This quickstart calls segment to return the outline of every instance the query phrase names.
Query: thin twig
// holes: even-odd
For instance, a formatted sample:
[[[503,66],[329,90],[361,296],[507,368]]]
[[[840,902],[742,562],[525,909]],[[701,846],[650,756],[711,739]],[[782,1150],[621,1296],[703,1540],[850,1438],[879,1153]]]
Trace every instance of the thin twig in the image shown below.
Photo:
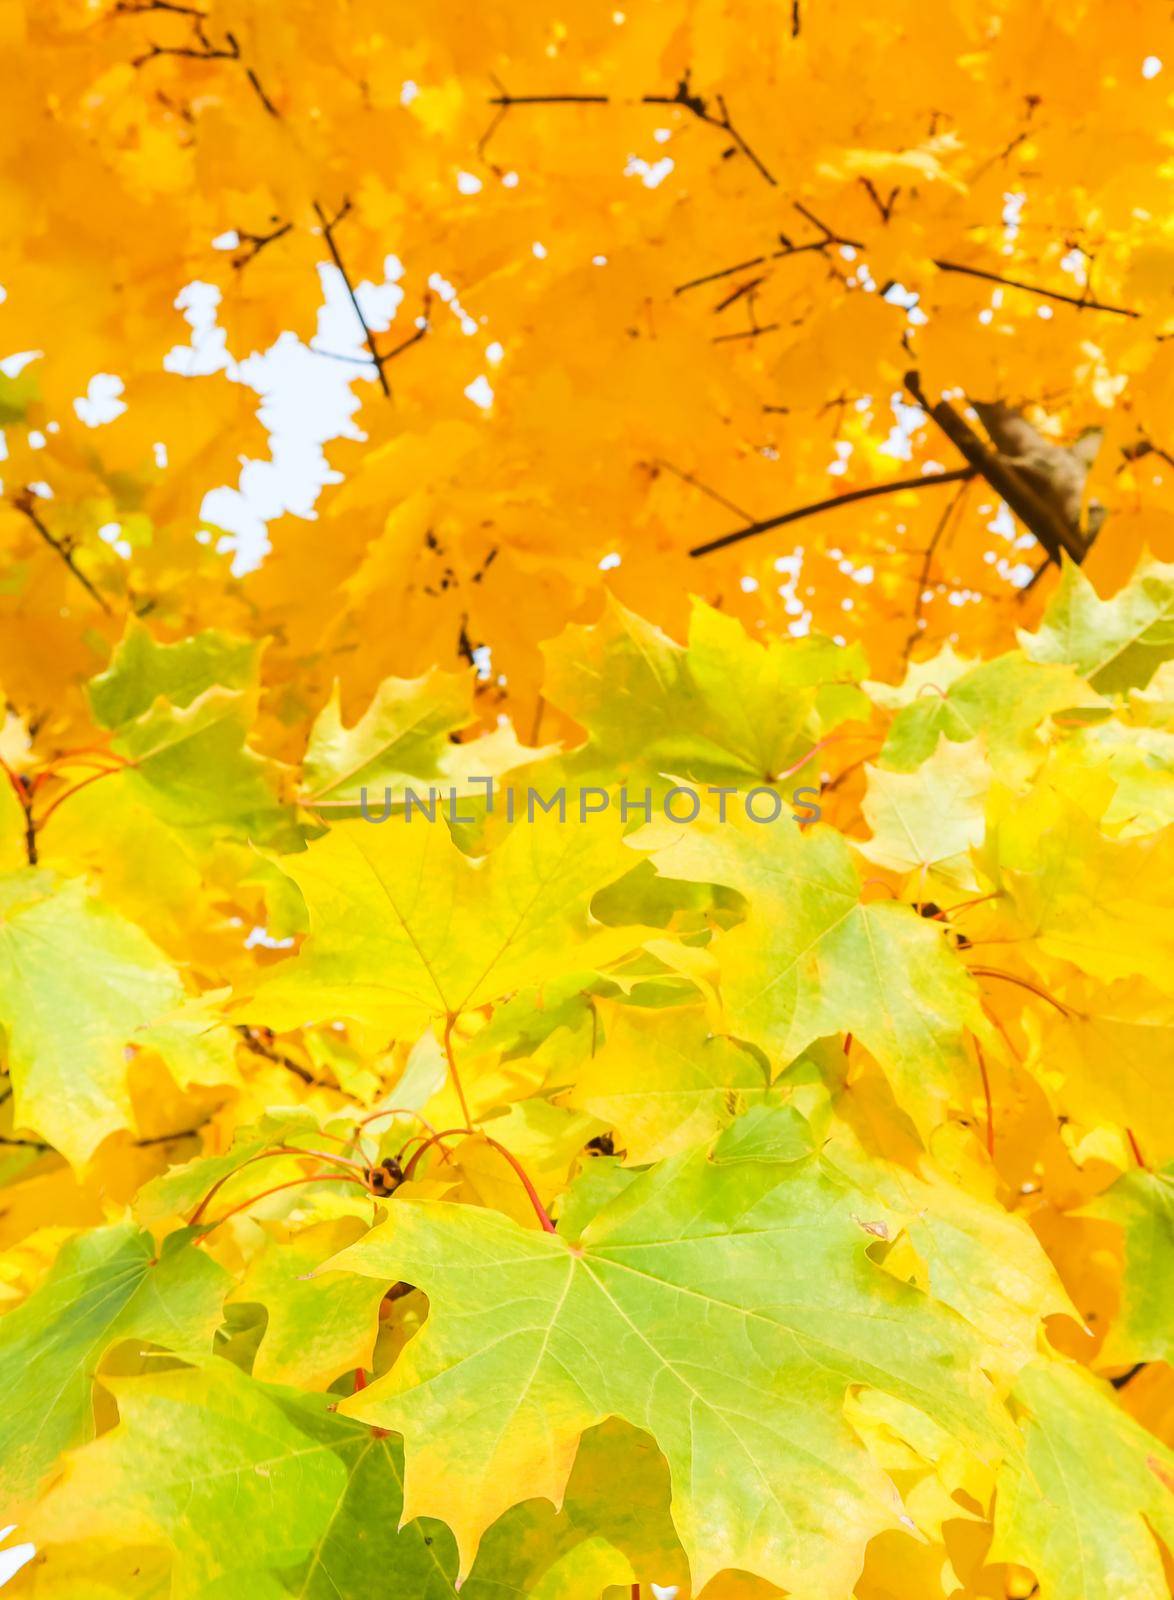
[[[1123,1373],[1108,1380],[1113,1388],[1119,1391],[1125,1387],[1150,1364],[1142,1361],[1134,1364]]]
[[[193,1226],[199,1223],[207,1207],[222,1187],[246,1168],[259,1162],[285,1156],[302,1157],[306,1159],[317,1159],[358,1171],[367,1170],[341,1156],[315,1151],[308,1151],[282,1145],[277,1145],[251,1156],[215,1181],[200,1200],[188,1219],[188,1225]]]
[[[358,301],[356,293],[334,238],[334,228],[350,209],[350,201],[346,200],[333,222],[328,222],[320,203],[315,199],[313,206],[334,264],[342,277],[350,300],[375,366],[379,384],[386,398],[391,399],[391,391],[384,371],[381,357]]]
[[[125,766],[105,767],[91,774],[56,796],[40,817],[37,826],[41,831],[61,804],[92,784],[105,777],[120,774],[127,770]]]
[[[37,834],[37,825],[34,819],[32,806],[33,792],[24,777],[13,770],[4,759],[0,757],[0,766],[7,778],[17,798],[25,818],[25,849],[27,865],[35,867],[38,863]]]
[[[42,539],[65,564],[73,575],[104,613],[111,615],[111,607],[89,578],[78,567],[73,551],[55,537],[50,531],[34,507],[32,492],[26,488],[13,498],[13,506],[28,519]]]
[[[689,111],[699,120],[724,132],[733,140],[736,147],[751,163],[768,184],[777,188],[777,181],[764,163],[733,124],[723,95],[719,93],[714,96],[719,115],[714,115],[704,97],[691,90],[690,75],[686,71],[673,95],[643,95],[640,102],[647,105],[680,106]]]
[[[777,181],[731,120],[724,96],[719,93],[714,96],[717,114],[710,110],[708,101],[691,89],[687,72],[672,95],[647,94],[640,97],[639,104],[679,107],[687,110],[702,122],[725,133],[771,187],[777,187]],[[554,106],[608,106],[617,102],[608,94],[568,93],[514,95],[498,83],[499,93],[489,98],[488,104],[495,109],[495,116],[478,141],[477,150],[482,159],[487,159],[485,152],[489,142],[510,110],[515,107]]]
[[[403,1171],[403,1182],[411,1181],[422,1157],[433,1144],[440,1144],[444,1139],[461,1134],[481,1138],[505,1158],[513,1168],[523,1185],[530,1203],[544,1230],[553,1234],[557,1231],[554,1223],[545,1209],[532,1182],[515,1156],[503,1145],[482,1131],[468,1126],[461,1128],[450,1128],[436,1134],[424,1141],[411,1157]]]
[[[824,253],[832,246],[862,250],[866,248],[861,240],[836,233],[801,202],[793,202],[793,208],[821,234],[818,239],[796,243],[785,233],[779,233],[780,247],[773,251],[701,275],[676,286],[673,291],[675,296],[693,289],[778,260],[813,252]]]
[[[1048,300],[1070,305],[1080,310],[1089,310],[1138,320],[1142,314],[1134,309],[1103,302],[1084,296],[1076,296],[953,261],[934,258],[933,264],[942,272],[972,277],[1004,287],[1014,288]]]
[[[366,1193],[370,1193],[370,1189],[364,1180],[345,1173],[336,1173],[315,1174],[274,1185],[242,1201],[205,1226],[205,1232],[196,1243],[201,1243],[219,1226],[233,1216],[247,1209],[261,1200],[284,1190],[308,1184],[334,1181],[351,1183],[363,1188]]]
[[[289,1071],[307,1085],[322,1088],[335,1088],[333,1084],[317,1076],[285,1053],[279,1050],[266,1038],[261,1030],[244,1024],[237,1024],[236,1031],[251,1051]]]
[[[266,234],[259,234],[237,230],[238,240],[245,248],[232,257],[232,266],[238,270],[242,269],[260,253],[268,245],[280,239],[292,231],[294,224],[290,221],[285,221]],[[274,217],[275,223],[280,220]]]
[[[681,469],[665,459],[657,457],[651,463],[653,467],[668,470],[681,480],[718,503],[735,515],[739,516],[748,524],[754,520],[751,515],[729,499],[700,480],[696,476]],[[532,738],[531,743],[537,743]]]
[[[710,342],[717,343],[724,343],[744,339],[750,339],[779,330],[783,325],[777,322],[764,325],[758,325],[745,330],[714,336]]]
[[[946,258],[932,258],[932,265],[944,273],[970,277],[1002,287],[1016,289],[1053,302],[1069,305],[1079,310],[1092,311],[1138,320],[1142,314],[1135,309],[1095,299],[1087,294],[1076,295]],[[865,251],[867,244],[858,239],[840,235],[816,218],[807,207],[795,201],[795,208],[819,229],[824,237],[795,246],[784,238],[782,248],[708,272],[678,285],[673,292],[678,294],[765,264],[801,253],[826,249],[831,244]]]
[[[920,636],[924,594],[928,580],[933,558],[954,513],[965,497],[971,480],[967,479],[961,483],[958,493],[953,497],[940,517],[924,553],[924,557],[918,580],[912,627],[903,651],[903,660],[908,662],[913,647]]]

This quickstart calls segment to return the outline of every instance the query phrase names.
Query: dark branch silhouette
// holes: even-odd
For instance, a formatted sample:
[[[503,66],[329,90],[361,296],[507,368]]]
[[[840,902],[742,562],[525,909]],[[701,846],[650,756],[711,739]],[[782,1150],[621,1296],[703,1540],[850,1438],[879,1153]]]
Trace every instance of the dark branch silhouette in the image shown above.
[[[656,458],[649,464],[655,473],[662,469],[667,470],[679,479],[718,503],[748,524],[754,521],[752,516],[737,504],[690,473],[683,470],[663,458]]]
[[[761,325],[756,325],[743,330],[714,336],[711,342],[716,343],[723,343],[746,339],[750,339],[779,330],[783,326],[780,322]]]
[[[832,245],[862,250],[866,248],[861,240],[837,234],[801,202],[792,202],[794,209],[821,235],[817,239],[797,243],[784,232],[779,232],[780,247],[776,250],[701,275],[676,286],[672,292],[676,295],[779,260],[808,253],[825,253]],[[727,300],[714,309],[723,310]]]
[[[736,148],[746,157],[765,180],[773,187],[777,187],[777,180],[731,121],[724,96],[719,93],[713,97],[720,115],[714,115],[705,98],[690,88],[690,74],[686,72],[673,95],[643,95],[640,103],[648,105],[679,106],[688,110],[699,120],[724,132],[733,140]]]
[[[927,474],[856,489],[787,511],[777,516],[759,521],[690,549],[689,556],[699,557],[807,517],[860,501],[908,490],[965,481],[975,476],[975,468],[968,467],[947,472]]]
[[[279,218],[275,217],[271,220],[278,224],[268,234],[259,234],[237,230],[237,236],[242,248],[232,257],[232,265],[238,270],[244,267],[267,246],[290,233],[293,228],[293,223],[288,221],[281,223]]]
[[[333,221],[328,221],[320,203],[314,200],[313,207],[333,262],[342,277],[373,362],[379,384],[386,398],[391,399],[391,390],[383,368],[383,362],[373,336],[359,304],[354,286],[348,273],[334,238],[334,229],[350,210],[350,200],[346,199]]]
[[[672,293],[679,294],[794,255],[825,250],[832,244],[866,251],[867,245],[861,240],[837,234],[799,202],[794,202],[795,209],[821,231],[821,238],[796,245],[785,235],[779,235],[782,243],[779,249],[713,270],[677,285]],[[1099,300],[1086,294],[1076,295],[1046,287],[946,258],[932,258],[932,264],[943,273],[970,277],[1006,288],[1011,288],[1082,310],[1138,319],[1142,314],[1135,309]],[[887,202],[875,201],[881,208],[892,203],[892,195]]]
[[[238,38],[231,30],[225,32],[223,45],[214,45],[206,32],[207,14],[195,7],[174,3],[169,0],[142,0],[142,3],[120,3],[114,8],[117,15],[141,15],[158,12],[182,16],[191,20],[195,43],[181,46],[164,46],[152,41],[148,50],[131,61],[137,70],[155,59],[167,56],[205,61],[230,60],[241,64],[250,85],[268,114],[278,120],[281,114],[266,92],[256,72],[243,58]]]
[[[777,180],[731,120],[724,96],[718,93],[713,96],[716,113],[710,109],[710,101],[691,89],[688,71],[671,94],[647,94],[640,97],[638,104],[684,108],[700,121],[725,133],[733,142],[733,149],[745,156],[766,182],[777,188]],[[478,141],[477,150],[480,157],[488,161],[485,149],[508,113],[514,107],[557,106],[607,106],[624,103],[608,94],[569,93],[531,94],[514,95],[495,78],[498,93],[489,98],[488,104],[496,110],[489,126]]]
[[[1014,288],[1053,301],[1073,306],[1079,310],[1089,310],[1138,320],[1142,314],[1135,309],[1104,302],[1085,296],[1077,296],[1001,275],[987,270],[948,260],[934,258],[933,264],[943,272],[967,276],[993,283],[1000,286]]]

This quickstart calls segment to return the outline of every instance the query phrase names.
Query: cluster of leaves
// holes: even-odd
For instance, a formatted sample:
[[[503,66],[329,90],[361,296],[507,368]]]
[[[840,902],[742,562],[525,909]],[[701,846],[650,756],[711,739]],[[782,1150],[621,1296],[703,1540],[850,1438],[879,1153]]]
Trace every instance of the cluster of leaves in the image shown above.
[[[926,13],[921,0],[890,0],[881,11],[835,0],[676,0],[671,4],[500,7],[470,19],[453,0],[399,18],[379,0],[329,8],[251,0],[17,0],[5,42],[24,62],[7,98],[2,168],[10,218],[0,245],[7,352],[31,356],[0,400],[12,428],[0,510],[0,684],[23,711],[62,720],[62,689],[99,670],[127,609],[149,614],[172,635],[215,624],[274,638],[264,666],[274,746],[288,757],[337,676],[353,714],[388,675],[412,677],[485,647],[484,701],[507,697],[528,734],[541,714],[539,644],[589,608],[600,584],[678,638],[697,591],[754,626],[868,633],[873,670],[894,668],[915,641],[965,628],[973,650],[994,654],[1024,620],[1023,582],[1049,555],[1046,517],[1019,527],[997,512],[1007,486],[987,459],[913,406],[905,375],[916,370],[922,397],[998,401],[1034,419],[1025,441],[984,411],[1000,450],[1068,473],[1105,520],[1085,559],[1098,588],[1119,588],[1144,548],[1171,557],[1174,236],[1166,198],[1170,69],[1158,70],[1169,19],[1161,0],[1135,0],[1127,29],[1108,0],[1072,11],[1016,0]],[[270,525],[271,555],[241,590],[226,581],[233,539],[208,526],[193,544],[205,494],[268,453],[256,397],[309,367],[308,385],[351,380],[356,425],[332,443],[317,522],[289,515]],[[75,407],[98,373],[120,382],[120,416]],[[217,317],[195,354],[177,296],[185,307]],[[792,523],[793,513],[860,490],[877,496]],[[318,326],[325,282],[337,313]],[[1100,440],[1089,460],[1062,447]]]
[[[37,1547],[12,1592],[53,1600],[525,1596],[578,1600],[657,1583],[704,1599],[1161,1600],[1174,1544],[1172,938],[1168,907],[1174,813],[1174,259],[1164,5],[1082,4],[699,0],[637,6],[310,6],[303,0],[19,0],[7,13],[0,375],[0,1513]],[[208,519],[205,498],[259,459],[290,370],[341,396],[314,517],[280,515],[250,547]],[[666,818],[663,800],[684,784],[704,798],[694,822]],[[436,820],[406,816],[409,790],[451,793]],[[523,797],[563,790],[570,817],[529,813]],[[780,820],[756,823],[742,799],[776,789]],[[821,821],[789,798],[819,789]]]
[[[706,1596],[1007,1596],[1160,1599],[1174,1459],[1159,1438],[1171,1407],[1169,1296],[1174,1281],[1171,927],[1164,902],[1173,848],[1174,571],[1151,561],[1111,600],[1071,566],[1039,629],[986,662],[944,649],[893,684],[869,679],[865,652],[816,637],[765,644],[699,601],[683,646],[619,605],[548,645],[544,695],[582,730],[578,743],[530,750],[501,729],[452,741],[470,717],[473,674],[386,681],[355,725],[325,706],[295,772],[250,750],[258,654],[249,641],[211,630],[168,645],[134,622],[88,696],[103,742],[12,778],[0,817],[0,1012],[10,1089],[4,1159],[0,1452],[4,1497],[39,1550],[16,1589],[36,1596],[363,1596],[374,1584],[411,1595],[598,1597],[609,1586],[658,1582]],[[729,795],[822,787],[823,821],[757,823]],[[592,785],[616,800],[606,812],[506,816],[506,795]],[[450,788],[449,820],[404,815],[409,789]],[[660,800],[684,783],[706,797],[696,822],[667,821]],[[353,815],[358,784],[391,794],[384,823]],[[651,815],[621,819],[618,798],[649,790]]]

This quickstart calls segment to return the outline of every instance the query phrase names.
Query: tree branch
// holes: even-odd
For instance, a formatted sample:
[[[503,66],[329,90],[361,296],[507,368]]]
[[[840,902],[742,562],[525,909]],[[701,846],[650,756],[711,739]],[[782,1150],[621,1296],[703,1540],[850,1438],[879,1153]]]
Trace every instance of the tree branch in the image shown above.
[[[770,262],[812,252],[825,252],[832,245],[860,250],[867,248],[863,242],[857,239],[837,234],[824,223],[808,208],[800,202],[792,202],[794,208],[804,219],[818,230],[820,238],[797,244],[785,233],[779,233],[780,249],[709,272],[676,286],[672,292],[677,295]],[[727,302],[715,309],[722,309]]]
[[[777,187],[777,181],[731,120],[724,96],[719,93],[714,96],[717,114],[710,110],[708,100],[691,90],[689,75],[687,71],[672,95],[647,94],[640,97],[639,104],[682,107],[704,123],[720,130],[733,140],[734,146],[772,187]],[[489,98],[488,104],[496,109],[496,113],[489,127],[477,142],[478,153],[484,160],[486,147],[508,112],[514,107],[553,106],[605,106],[619,103],[607,94],[569,93],[514,95],[498,82],[499,93]]]
[[[688,553],[692,557],[700,557],[804,518],[860,501],[904,491],[968,480],[975,475],[975,468],[969,466],[953,471],[929,474],[867,486],[790,510],[777,516],[760,521],[692,548]]]
[[[821,239],[798,245],[793,244],[785,234],[780,236],[783,248],[706,273],[676,286],[672,293],[678,294],[793,255],[826,249],[830,244],[866,250],[866,242],[837,234],[801,203],[794,202],[795,209],[822,233]],[[931,258],[933,266],[945,273],[971,277],[1003,287],[1016,289],[1053,302],[1069,305],[1075,308],[1134,319],[1142,317],[1139,311],[1082,295],[1071,294],[945,258]],[[891,207],[893,196],[885,203],[872,190],[874,200],[883,215],[886,207]]]
[[[1091,298],[1072,295],[1001,275],[990,271],[935,257],[932,263],[942,272],[968,276],[1001,286],[1014,288],[1049,300],[1073,306],[1078,309],[1096,311],[1138,320],[1142,314],[1137,310],[1099,301]]]
[[[963,418],[947,401],[941,400],[931,406],[921,387],[918,373],[911,371],[905,376],[905,386],[912,398],[931,417],[969,463],[989,483],[1058,565],[1064,551],[1079,565],[1085,553],[1083,545],[1060,515],[1040,497],[1010,461],[986,445]]]
[[[269,1030],[240,1023],[234,1028],[248,1049],[267,1060],[284,1068],[308,1086],[332,1088],[336,1086],[317,1076],[284,1052],[276,1048]]]
[[[71,549],[52,534],[35,509],[32,491],[26,488],[13,498],[13,506],[28,519],[46,545],[63,561],[73,575],[104,613],[112,614],[110,606],[89,578],[80,570]]]
[[[280,113],[266,92],[255,70],[243,60],[239,40],[232,31],[225,31],[225,45],[213,45],[205,29],[208,15],[195,7],[163,0],[143,0],[143,3],[126,3],[115,6],[116,15],[138,15],[160,12],[183,16],[191,20],[195,44],[183,46],[163,46],[152,41],[148,50],[131,61],[136,70],[154,59],[167,56],[205,61],[230,60],[240,63],[248,81],[267,113],[280,120]]]
[[[232,264],[235,269],[241,270],[268,245],[280,239],[292,231],[293,223],[289,221],[281,222],[276,216],[272,220],[277,224],[268,234],[259,234],[237,230],[238,240],[243,247],[232,258]]]
[[[731,121],[724,96],[719,93],[714,96],[720,115],[716,116],[709,110],[707,100],[691,90],[688,71],[678,84],[675,95],[646,95],[641,97],[641,104],[652,105],[680,106],[688,110],[701,121],[726,133],[734,142],[735,146],[751,163],[768,184],[777,188],[776,179]]]
[[[25,820],[25,849],[27,865],[34,866],[38,865],[37,828],[32,809],[33,797],[32,788],[23,775],[16,773],[0,756],[0,768],[6,776],[21,807]],[[0,1100],[12,1093],[10,1088]]]

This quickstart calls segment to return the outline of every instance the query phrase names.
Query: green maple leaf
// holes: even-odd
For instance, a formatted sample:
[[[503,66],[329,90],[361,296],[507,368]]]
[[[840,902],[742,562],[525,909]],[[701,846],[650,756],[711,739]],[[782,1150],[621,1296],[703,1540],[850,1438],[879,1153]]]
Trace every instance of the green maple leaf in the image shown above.
[[[24,1303],[0,1319],[0,1500],[13,1504],[32,1495],[62,1452],[93,1435],[92,1381],[103,1356],[114,1344],[127,1339],[150,1341],[191,1360],[209,1355],[221,1317],[221,1304],[231,1281],[222,1267],[191,1245],[189,1235],[173,1234],[158,1257],[150,1235],[124,1223],[81,1235],[65,1243],[47,1279]]]
[[[1101,1362],[1174,1361],[1174,1326],[1170,1315],[1174,1300],[1174,1165],[1160,1171],[1137,1170],[1126,1173],[1103,1194],[1081,1209],[1080,1214],[1104,1219],[1118,1224],[1124,1232],[1124,1257],[1119,1318],[1111,1326],[1101,1353]]]
[[[15,1125],[38,1131],[74,1164],[84,1163],[107,1135],[132,1124],[125,1051],[137,1029],[170,1012],[184,997],[179,976],[144,932],[92,895],[82,879],[60,881],[49,872],[27,869],[0,877],[0,1021],[7,1034],[8,1067],[13,1081]]]
[[[1107,722],[1078,730],[1053,749],[1043,774],[1049,782],[1078,798],[1087,795],[1102,774],[1112,784],[1112,796],[1100,817],[1103,828],[1119,838],[1154,833],[1174,822],[1174,735],[1164,729],[1130,726],[1114,718]]]
[[[132,620],[112,655],[107,669],[88,683],[90,705],[98,722],[105,727],[119,729],[149,711],[159,697],[182,709],[187,707],[200,695],[214,686],[235,690],[251,688],[256,682],[260,649],[258,642],[208,629],[171,644],[157,642],[143,623]]]
[[[865,1152],[842,1124],[835,1124],[823,1159],[868,1198],[869,1214],[892,1240],[904,1231],[921,1266],[913,1281],[926,1283],[935,1297],[957,1310],[1004,1357],[1004,1369],[1012,1374],[1035,1355],[1042,1320],[1057,1313],[1081,1321],[1049,1258],[1026,1220],[948,1180],[925,1156],[920,1159],[918,1173]]]
[[[716,937],[713,948],[720,967],[725,1028],[790,1062],[819,1037],[849,1031],[880,1061],[902,1105],[924,1130],[941,1119],[949,1103],[968,1103],[975,1087],[975,1071],[964,1034],[983,1027],[974,984],[948,945],[942,928],[889,899],[863,903],[861,881],[845,839],[822,827],[807,834],[786,820],[770,825],[747,822],[739,809],[724,824],[712,819],[681,829],[658,823],[636,835],[637,844],[654,849],[656,869],[666,877],[728,885],[747,897],[746,921]]]
[[[1006,1421],[981,1370],[985,1346],[954,1313],[888,1275],[868,1258],[867,1201],[813,1161],[711,1160],[703,1151],[667,1162],[637,1178],[587,1226],[579,1242],[523,1229],[500,1215],[432,1201],[393,1203],[387,1220],[332,1263],[330,1268],[413,1282],[429,1296],[429,1320],[387,1376],[343,1404],[343,1411],[404,1433],[406,1452],[405,1516],[440,1515],[452,1526],[467,1571],[484,1529],[525,1492],[560,1502],[580,1433],[611,1414],[651,1433],[669,1462],[673,1515],[698,1590],[720,1568],[740,1568],[804,1593],[850,1587],[868,1537],[895,1520],[896,1493],[843,1421],[844,1396],[852,1385],[869,1385],[908,1401],[981,1453],[995,1454],[1009,1442]]]
[[[930,758],[942,737],[961,743],[982,736],[995,771],[1011,780],[1027,775],[1040,758],[1044,747],[1035,733],[1044,719],[1061,711],[1100,707],[1104,704],[1070,665],[1032,662],[1017,650],[978,665],[954,679],[947,687],[924,685],[921,693],[894,716],[881,756],[881,764],[898,772],[913,772]]]
[[[409,787],[426,798],[429,787],[468,793],[470,778],[496,777],[545,753],[522,746],[508,728],[455,744],[451,737],[474,721],[472,673],[446,673],[435,668],[419,679],[386,678],[360,719],[348,729],[342,721],[339,685],[313,725],[303,767],[309,806],[359,807],[361,788],[369,788],[368,808],[377,815],[383,810],[385,790],[391,789],[395,804]]]
[[[1046,1600],[1080,1596],[1080,1600],[1167,1600],[1169,1592],[1155,1534],[1174,1549],[1174,1455],[1117,1406],[1108,1387],[1070,1363],[1040,1361],[1023,1370],[1013,1397],[1021,1413],[1026,1446],[1022,1459],[1010,1459],[999,1476],[992,1561],[1016,1561],[1033,1569]]]
[[[50,1592],[57,1567],[73,1600],[86,1593],[74,1553],[122,1547],[145,1554],[141,1573],[110,1561],[123,1587],[95,1592],[138,1600],[161,1593],[183,1600],[364,1600],[382,1592],[417,1600],[455,1600],[456,1544],[444,1524],[422,1518],[403,1523],[403,1456],[401,1442],[331,1413],[323,1400],[264,1385],[219,1360],[201,1369],[109,1381],[122,1417],[118,1426],[67,1461],[65,1477],[24,1525],[44,1549]],[[486,1536],[475,1570],[460,1591],[463,1599],[595,1600],[611,1584],[630,1584],[640,1573],[679,1578],[681,1560],[667,1517],[668,1490],[662,1459],[646,1441],[614,1421],[585,1438],[560,1513],[538,1500],[518,1506]],[[170,1583],[159,1588],[158,1553],[169,1554]],[[626,1495],[618,1505],[610,1491],[622,1478]]]
[[[175,1552],[172,1591],[177,1600],[203,1595],[218,1578],[225,1586],[212,1591],[233,1598],[258,1592],[257,1581],[269,1569],[297,1569],[310,1564],[345,1502],[352,1468],[372,1442],[371,1435],[328,1414],[324,1397],[298,1397],[257,1384],[224,1360],[205,1367],[106,1381],[119,1407],[120,1424],[68,1460],[64,1480],[51,1491],[29,1521],[30,1535],[48,1547],[84,1538],[134,1545],[170,1545]],[[273,1578],[258,1591],[267,1597],[284,1592]]]
[[[516,824],[486,857],[473,859],[460,852],[443,823],[393,818],[379,828],[362,822],[342,823],[282,866],[302,889],[310,914],[310,934],[297,957],[279,964],[259,990],[249,1010],[279,1029],[334,1017],[359,1017],[418,1035],[432,1018],[460,1013],[540,981],[550,981],[609,962],[641,942],[638,930],[602,927],[589,914],[590,901],[597,889],[631,867],[633,857],[622,843],[619,819],[608,815],[571,828],[552,815]]]
[[[89,683],[89,699],[97,721],[115,732],[114,749],[131,763],[118,779],[131,799],[140,802],[168,826],[200,841],[227,836],[288,849],[300,848],[301,837],[281,796],[289,775],[280,764],[257,755],[246,743],[256,715],[259,644],[210,629],[173,644],[157,643],[143,624],[132,621],[105,671]]]
[[[1022,647],[1034,661],[1071,663],[1098,690],[1108,694],[1146,686],[1159,666],[1174,656],[1174,565],[1149,558],[1140,563],[1129,582],[1110,598],[1102,600],[1081,568],[1065,559],[1062,579],[1036,634],[1019,633]]]
[[[252,751],[246,743],[256,711],[252,694],[213,686],[183,708],[161,700],[118,730],[114,748],[132,763],[119,780],[172,828],[201,837],[229,836],[283,848],[297,848],[302,839],[280,797],[285,769]]]
[[[12,376],[0,372],[0,427],[8,428],[26,423],[28,411],[41,400],[39,376],[34,365]]]
[[[569,764],[580,776],[601,766],[752,785],[770,782],[794,764],[822,730],[868,710],[858,684],[867,669],[863,653],[820,638],[760,644],[750,638],[739,622],[698,601],[693,606],[687,649],[609,597],[602,622],[592,627],[573,626],[544,648],[547,666],[545,696],[588,729],[588,743]]]

